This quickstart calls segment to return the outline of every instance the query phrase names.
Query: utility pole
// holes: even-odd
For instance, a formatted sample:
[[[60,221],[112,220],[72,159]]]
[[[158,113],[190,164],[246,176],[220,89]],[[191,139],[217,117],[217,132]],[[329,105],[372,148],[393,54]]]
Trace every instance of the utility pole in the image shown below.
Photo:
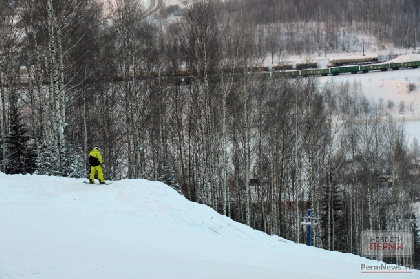
[[[365,42],[363,38],[363,56],[365,56]]]
[[[417,48],[416,44],[417,36],[417,26],[419,10],[418,7],[419,7],[416,3],[415,10],[415,15],[414,32],[414,51],[416,51],[416,46]]]
[[[312,246],[312,226],[315,226],[319,223],[315,222],[315,220],[319,220],[321,218],[313,217],[312,216],[312,209],[308,209],[308,216],[306,217],[302,217],[303,221],[302,220],[301,225],[306,226],[308,226],[307,233],[308,231],[307,242],[307,246]]]

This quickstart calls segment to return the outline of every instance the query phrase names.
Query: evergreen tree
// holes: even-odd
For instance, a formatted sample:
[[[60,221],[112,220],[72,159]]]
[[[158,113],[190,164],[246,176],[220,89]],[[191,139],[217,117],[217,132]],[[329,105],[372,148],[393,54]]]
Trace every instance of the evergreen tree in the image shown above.
[[[57,162],[55,151],[52,138],[48,138],[36,148],[36,158],[35,162],[36,166],[36,174],[45,175],[58,175],[60,174],[59,170],[59,166]]]
[[[344,197],[342,186],[335,181],[333,171],[327,175],[327,182],[323,189],[323,196],[321,200],[321,210],[320,214],[321,218],[321,223],[324,233],[322,237],[323,247],[330,250],[346,251],[346,222],[345,205],[343,201]]]
[[[412,217],[411,219],[412,221],[411,226],[411,230],[413,234],[414,242],[413,250],[413,254],[412,263],[414,268],[419,269],[420,269],[420,229],[418,225],[417,224],[418,219],[414,213],[412,213]]]
[[[84,155],[82,150],[78,150],[74,148],[69,148],[68,151],[67,158],[69,174],[67,175],[70,177],[81,178],[85,178],[86,176],[86,164],[85,155]]]
[[[179,193],[181,192],[180,190],[179,183],[176,181],[175,176],[175,171],[172,165],[168,164],[165,164],[163,173],[160,178],[160,181],[166,184],[174,189]]]
[[[16,92],[11,95],[10,105],[9,120],[8,133],[3,144],[6,144],[7,149],[6,158],[2,158],[6,161],[6,173],[10,174],[27,173],[33,173],[35,165],[34,162],[34,155],[33,148],[30,147],[29,142],[30,138],[27,134],[28,130],[22,122],[19,110],[18,108]]]

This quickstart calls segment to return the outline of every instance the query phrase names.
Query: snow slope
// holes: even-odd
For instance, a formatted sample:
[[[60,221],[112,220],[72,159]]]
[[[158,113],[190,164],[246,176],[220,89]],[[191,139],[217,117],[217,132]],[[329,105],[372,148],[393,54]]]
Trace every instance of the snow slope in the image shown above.
[[[263,279],[276,278],[384,278],[383,274],[361,274],[361,264],[377,266],[378,262],[353,255],[327,251],[295,243],[259,232],[219,214],[206,206],[188,201],[169,187],[161,183],[144,180],[122,180],[109,185],[88,185],[77,179],[30,175],[6,175],[0,172],[0,279],[22,278],[63,279],[167,278],[176,279],[201,278],[236,279],[259,278]],[[419,278],[420,272],[405,274],[387,274],[385,278]]]

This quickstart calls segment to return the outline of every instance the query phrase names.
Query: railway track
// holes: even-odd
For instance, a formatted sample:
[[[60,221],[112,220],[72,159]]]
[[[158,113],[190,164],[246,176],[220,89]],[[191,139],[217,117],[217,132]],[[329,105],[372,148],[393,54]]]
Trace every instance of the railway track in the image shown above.
[[[366,74],[369,72],[377,71],[379,69],[373,68],[368,71],[351,69],[346,69],[345,66],[343,70],[332,72],[319,72],[321,69],[315,69],[308,75],[307,70],[285,71],[273,71],[275,72],[267,71],[247,71],[245,74],[249,75],[250,78],[263,79],[293,78],[313,76],[315,77],[332,75],[333,76],[349,73],[360,74]],[[135,76],[137,80],[148,80],[159,81],[161,82],[182,85],[186,85],[191,84],[198,77],[189,72],[181,71],[173,74],[152,72],[144,73],[139,73]],[[407,63],[415,63],[413,62],[408,62],[406,63],[400,63],[399,68],[387,68],[386,71],[402,70],[412,68],[416,68],[419,66],[408,66]],[[116,75],[107,80],[108,81],[120,82],[124,80],[123,76]],[[21,77],[20,83],[13,83],[14,86],[28,86],[28,81]],[[234,72],[225,73],[225,75],[232,75],[234,80],[236,76],[239,77],[244,74],[242,69],[242,72]],[[45,79],[42,83],[45,85],[49,85],[49,80]],[[133,75],[130,75],[129,79],[133,79]],[[6,84],[2,84],[7,87],[11,85]],[[420,65],[420,61],[415,61]]]

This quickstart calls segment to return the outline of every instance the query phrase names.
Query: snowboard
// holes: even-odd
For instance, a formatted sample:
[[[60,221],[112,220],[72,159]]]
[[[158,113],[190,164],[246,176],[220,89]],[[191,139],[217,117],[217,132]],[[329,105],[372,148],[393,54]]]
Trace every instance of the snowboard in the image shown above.
[[[101,184],[97,181],[94,181],[94,183],[90,185],[108,185],[112,184],[112,182],[106,181],[105,180],[105,184]],[[83,181],[84,184],[90,184],[89,181]]]

